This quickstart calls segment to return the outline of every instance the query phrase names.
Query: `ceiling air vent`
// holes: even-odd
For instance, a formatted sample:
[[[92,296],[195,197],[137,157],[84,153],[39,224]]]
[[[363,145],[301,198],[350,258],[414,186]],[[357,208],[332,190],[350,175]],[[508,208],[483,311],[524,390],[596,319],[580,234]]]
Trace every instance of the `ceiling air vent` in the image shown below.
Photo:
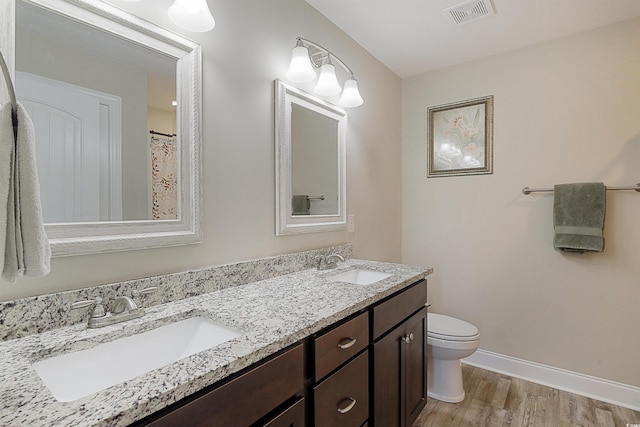
[[[471,22],[486,16],[494,15],[496,13],[490,0],[469,0],[445,10],[448,13],[455,24],[463,24]]]

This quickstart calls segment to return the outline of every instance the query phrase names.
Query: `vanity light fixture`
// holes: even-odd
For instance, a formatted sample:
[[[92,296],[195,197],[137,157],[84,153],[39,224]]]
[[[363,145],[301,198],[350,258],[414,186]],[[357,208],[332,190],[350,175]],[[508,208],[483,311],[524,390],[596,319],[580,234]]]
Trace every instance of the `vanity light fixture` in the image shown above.
[[[207,5],[207,0],[175,0],[168,10],[168,15],[172,22],[183,29],[194,32],[206,32],[212,30],[215,25],[215,21]],[[120,0],[128,2],[139,2],[143,0]]]
[[[310,82],[316,78],[316,73],[314,68],[320,68],[320,74],[314,90],[317,94],[327,96],[336,95],[342,90],[342,94],[338,104],[344,107],[358,107],[364,103],[358,89],[357,82],[351,69],[333,53],[325,48],[313,42],[303,38],[298,37],[292,53],[292,59],[288,70],[285,75],[288,80],[295,82]],[[350,76],[344,85],[344,91],[341,87],[337,79],[335,71],[334,61],[344,68]]]
[[[168,16],[175,24],[186,30],[197,32],[206,32],[212,30],[215,25],[215,21],[208,7],[206,0],[175,0],[168,10]]]

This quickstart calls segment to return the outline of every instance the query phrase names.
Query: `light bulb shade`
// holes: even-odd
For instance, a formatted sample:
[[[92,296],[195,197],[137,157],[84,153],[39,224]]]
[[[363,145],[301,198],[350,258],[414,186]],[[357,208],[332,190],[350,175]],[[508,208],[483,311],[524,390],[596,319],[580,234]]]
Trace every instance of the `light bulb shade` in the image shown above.
[[[208,7],[206,0],[175,0],[168,10],[168,16],[175,24],[184,29],[195,32],[204,32],[212,30],[215,25],[215,21]]]
[[[293,49],[291,62],[288,70],[285,75],[288,80],[295,82],[310,82],[316,78],[316,74],[309,57],[308,48],[299,45]]]
[[[347,108],[357,107],[363,104],[364,102],[359,92],[357,82],[355,79],[350,79],[345,82],[343,92],[339,102],[340,105]]]
[[[337,79],[335,72],[335,68],[331,63],[326,63],[320,67],[320,75],[317,83],[314,90],[317,94],[325,96],[329,96],[338,94],[341,90],[341,87]]]

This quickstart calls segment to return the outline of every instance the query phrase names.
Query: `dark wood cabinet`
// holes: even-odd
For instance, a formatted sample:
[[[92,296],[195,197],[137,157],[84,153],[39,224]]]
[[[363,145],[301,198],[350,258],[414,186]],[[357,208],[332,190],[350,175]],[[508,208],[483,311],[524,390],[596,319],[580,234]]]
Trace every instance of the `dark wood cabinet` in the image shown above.
[[[427,398],[427,360],[426,342],[427,330],[426,282],[420,282],[413,287],[373,308],[374,334],[379,334],[372,346],[372,413],[370,423],[373,427],[400,427],[411,426],[426,404]],[[376,324],[398,325],[387,331],[375,327]],[[408,311],[411,315],[404,319]],[[381,317],[376,321],[376,316]]]
[[[279,414],[271,415],[280,407],[285,406],[283,412],[287,413],[286,403],[303,396],[304,384],[304,360],[303,345],[300,344],[247,371],[220,386],[213,386],[213,390],[206,390],[193,397],[189,397],[137,424],[155,427],[180,427],[199,426],[216,427],[269,425],[261,419],[273,420]],[[286,424],[272,424],[275,426],[290,425]],[[304,424],[292,424],[297,427]]]
[[[225,427],[314,427],[400,427],[411,426],[426,403],[427,383],[426,339],[427,333],[427,285],[424,279],[353,315],[331,326],[266,360],[137,422],[134,426]]]

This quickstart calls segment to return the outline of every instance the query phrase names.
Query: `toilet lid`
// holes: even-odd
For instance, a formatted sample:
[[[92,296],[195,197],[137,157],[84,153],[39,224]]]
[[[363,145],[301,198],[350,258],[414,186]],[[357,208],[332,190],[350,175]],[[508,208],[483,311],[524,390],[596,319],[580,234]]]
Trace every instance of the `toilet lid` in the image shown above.
[[[444,339],[460,340],[462,338],[474,339],[478,336],[479,330],[474,325],[459,319],[443,315],[432,313],[428,313],[428,334],[433,337],[440,337]]]

